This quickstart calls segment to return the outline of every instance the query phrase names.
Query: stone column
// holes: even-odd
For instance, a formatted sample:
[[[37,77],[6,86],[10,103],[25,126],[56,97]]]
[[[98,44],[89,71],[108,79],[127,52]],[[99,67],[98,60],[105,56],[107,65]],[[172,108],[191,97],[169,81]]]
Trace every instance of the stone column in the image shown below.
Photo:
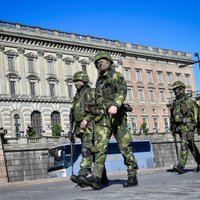
[[[5,132],[2,130],[0,130],[0,184],[5,183],[9,182],[8,181],[6,166],[5,161],[3,149],[3,144]]]

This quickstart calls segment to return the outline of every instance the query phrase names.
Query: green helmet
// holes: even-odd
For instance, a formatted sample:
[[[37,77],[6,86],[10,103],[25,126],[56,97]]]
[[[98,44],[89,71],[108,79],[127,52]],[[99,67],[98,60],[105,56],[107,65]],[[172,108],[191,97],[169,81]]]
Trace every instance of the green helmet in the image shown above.
[[[89,82],[89,78],[87,74],[85,72],[81,71],[77,72],[76,72],[73,77],[73,81],[81,81],[85,83],[88,83]]]
[[[111,63],[112,65],[113,61],[111,57],[110,56],[107,52],[106,52],[101,51],[97,53],[94,58],[95,66],[97,62],[97,61],[103,58],[104,58],[108,59]]]
[[[177,88],[186,88],[186,87],[184,83],[180,81],[175,81],[177,82],[174,82],[172,86],[173,90]]]

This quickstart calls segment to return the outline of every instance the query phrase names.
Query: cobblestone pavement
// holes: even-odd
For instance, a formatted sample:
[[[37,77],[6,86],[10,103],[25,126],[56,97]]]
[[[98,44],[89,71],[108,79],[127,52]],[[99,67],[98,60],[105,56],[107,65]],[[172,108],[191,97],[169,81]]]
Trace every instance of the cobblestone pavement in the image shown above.
[[[126,173],[110,174],[108,175],[110,182],[108,186],[103,188],[100,190],[94,190],[89,187],[81,188],[76,186],[67,178],[63,179],[48,179],[33,181],[22,182],[5,184],[0,186],[0,200],[40,200],[87,200],[109,200],[113,199],[120,200],[165,200],[200,200],[200,173],[195,173],[191,170],[187,170],[184,174],[180,175],[173,173],[169,170],[165,169],[150,169],[148,170],[139,170],[138,173],[139,186],[134,187],[124,188],[122,186],[126,178]]]

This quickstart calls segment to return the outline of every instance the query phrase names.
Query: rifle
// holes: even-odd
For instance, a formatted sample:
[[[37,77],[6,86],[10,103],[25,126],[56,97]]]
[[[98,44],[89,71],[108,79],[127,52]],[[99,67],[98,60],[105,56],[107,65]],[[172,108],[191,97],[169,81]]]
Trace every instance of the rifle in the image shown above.
[[[70,139],[70,146],[71,156],[70,163],[72,170],[72,176],[74,173],[73,169],[74,157],[74,145],[75,141],[74,134],[74,123],[73,110],[74,109],[70,108],[69,118],[70,124],[70,129],[68,133],[69,141]]]
[[[176,133],[173,133],[174,140],[176,153],[177,159],[179,162],[179,157],[178,148],[176,136]]]
[[[179,157],[178,148],[176,136],[176,130],[174,126],[174,121],[172,120],[173,114],[173,109],[171,106],[170,110],[171,120],[171,127],[170,128],[172,132],[172,134],[174,138],[175,147],[177,159],[177,161],[179,161]]]

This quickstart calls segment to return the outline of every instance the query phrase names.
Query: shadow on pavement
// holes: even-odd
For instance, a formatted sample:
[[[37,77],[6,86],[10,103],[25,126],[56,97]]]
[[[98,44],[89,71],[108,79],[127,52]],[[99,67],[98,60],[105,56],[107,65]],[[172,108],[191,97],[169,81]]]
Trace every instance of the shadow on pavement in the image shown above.
[[[182,170],[185,172],[183,173],[194,172],[195,168],[191,169],[190,167],[190,169],[186,169]],[[167,169],[166,172],[174,173],[179,174],[177,172],[172,169]]]
[[[122,184],[126,182],[126,180],[119,179],[115,179],[113,180],[109,180],[109,184],[108,185],[104,185],[103,184],[102,189],[108,187],[112,185],[118,185],[116,184],[124,185]]]

